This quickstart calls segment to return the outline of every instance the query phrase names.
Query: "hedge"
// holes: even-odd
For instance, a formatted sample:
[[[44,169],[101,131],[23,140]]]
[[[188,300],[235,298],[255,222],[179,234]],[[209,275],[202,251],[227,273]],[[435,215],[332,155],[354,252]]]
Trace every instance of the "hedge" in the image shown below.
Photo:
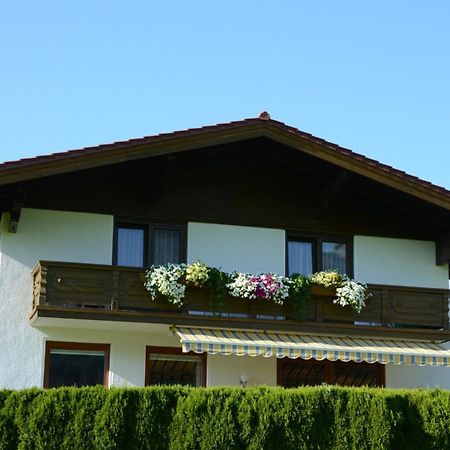
[[[0,391],[0,449],[202,449],[206,450],[221,449],[402,449],[450,449],[450,392],[438,390],[402,390],[332,387],[323,386],[292,389],[260,387],[256,389],[160,387],[138,388],[64,388],[44,390]]]

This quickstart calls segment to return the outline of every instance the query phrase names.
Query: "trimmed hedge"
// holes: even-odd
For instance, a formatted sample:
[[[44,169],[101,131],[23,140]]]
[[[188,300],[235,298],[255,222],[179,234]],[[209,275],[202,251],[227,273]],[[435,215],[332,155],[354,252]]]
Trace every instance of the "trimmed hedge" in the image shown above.
[[[0,449],[198,449],[206,450],[225,449],[388,449],[450,449],[450,392],[437,390],[401,390],[328,387],[289,389],[261,387],[256,389],[160,387],[111,389],[96,388],[64,388],[44,390],[0,391]]]

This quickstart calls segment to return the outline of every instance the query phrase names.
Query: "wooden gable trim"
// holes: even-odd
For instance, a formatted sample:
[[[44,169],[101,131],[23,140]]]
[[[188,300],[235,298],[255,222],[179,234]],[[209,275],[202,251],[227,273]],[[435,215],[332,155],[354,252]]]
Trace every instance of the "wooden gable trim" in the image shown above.
[[[243,121],[162,135],[88,148],[59,155],[54,155],[52,159],[44,158],[24,165],[0,168],[0,185],[7,185],[15,182],[91,168],[133,160],[224,144],[259,137],[266,137],[283,144],[378,182],[446,209],[450,211],[450,196],[442,188],[422,184],[394,169],[390,170],[383,165],[355,153],[276,121],[272,120],[248,119]]]
[[[95,147],[86,149],[86,153],[74,156],[70,155],[50,161],[37,162],[32,165],[15,167],[10,169],[0,169],[0,186],[26,180],[61,174],[74,171],[94,168],[112,164],[192,150],[212,146],[230,143],[236,141],[255,138],[263,136],[263,121],[261,125],[249,124],[226,130],[205,131],[201,134],[189,135],[171,135],[167,138],[159,139],[155,135],[155,142],[144,142],[140,139],[129,142],[107,145],[101,150]]]
[[[365,159],[360,160],[342,155],[332,148],[305,139],[293,133],[288,133],[278,127],[274,126],[266,129],[265,136],[288,146],[296,149],[325,161],[373,180],[446,209],[450,211],[450,197],[442,194],[405,178],[386,171],[376,165],[369,165]]]

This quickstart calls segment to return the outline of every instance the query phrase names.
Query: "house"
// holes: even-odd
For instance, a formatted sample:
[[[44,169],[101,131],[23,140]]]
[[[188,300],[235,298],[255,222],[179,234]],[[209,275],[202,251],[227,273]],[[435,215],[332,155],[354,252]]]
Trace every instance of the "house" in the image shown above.
[[[450,191],[271,119],[266,112],[256,118],[102,145],[0,164],[0,388],[50,387],[67,384],[104,384],[110,386],[141,386],[154,383],[185,383],[197,385],[294,385],[329,383],[396,387],[439,386],[450,389],[450,334],[448,313],[450,242]],[[218,312],[213,312],[200,289],[190,292],[181,308],[162,300],[153,301],[144,286],[146,266],[197,261],[227,272],[272,273],[286,275],[335,269],[367,284],[371,295],[360,314],[332,302],[334,293],[314,290],[302,320],[292,317],[287,300],[283,306],[255,300],[230,302]]]

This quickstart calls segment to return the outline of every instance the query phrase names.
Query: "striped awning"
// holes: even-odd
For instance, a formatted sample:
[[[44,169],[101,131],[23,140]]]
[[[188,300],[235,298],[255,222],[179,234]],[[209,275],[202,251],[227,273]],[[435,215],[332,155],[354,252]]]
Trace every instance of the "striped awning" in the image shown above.
[[[428,366],[450,366],[450,351],[437,344],[427,342],[356,338],[328,336],[305,335],[286,333],[277,333],[231,330],[176,327],[175,331],[180,338],[183,352],[207,353],[229,355],[270,356],[321,360],[326,359],[333,361],[349,361],[388,364],[398,364]]]

